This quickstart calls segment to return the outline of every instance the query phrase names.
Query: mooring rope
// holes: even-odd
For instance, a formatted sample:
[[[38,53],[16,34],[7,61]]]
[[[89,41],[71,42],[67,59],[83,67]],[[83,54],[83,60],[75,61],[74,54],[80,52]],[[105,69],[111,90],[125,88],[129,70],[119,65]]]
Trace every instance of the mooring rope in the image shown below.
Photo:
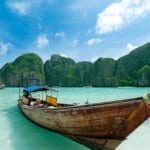
[[[96,144],[95,131],[95,120],[93,118],[94,113],[92,103],[91,106],[91,111],[92,109],[91,113],[92,123],[93,132],[94,144],[94,150],[96,150]]]

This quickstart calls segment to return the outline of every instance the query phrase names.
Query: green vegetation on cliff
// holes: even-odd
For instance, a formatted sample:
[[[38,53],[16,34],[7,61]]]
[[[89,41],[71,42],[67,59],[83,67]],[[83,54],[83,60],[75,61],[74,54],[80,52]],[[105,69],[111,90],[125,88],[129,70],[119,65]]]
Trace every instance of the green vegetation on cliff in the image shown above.
[[[40,57],[35,54],[24,54],[16,59],[14,62],[5,64],[0,71],[0,75],[3,82],[5,84],[8,86],[17,86],[21,76],[34,76],[38,78],[43,81],[45,81],[47,85],[52,86],[69,86],[71,87],[76,86],[80,87],[81,86],[89,86],[100,87],[104,86],[106,87],[129,86],[150,86],[150,43],[149,43],[137,48],[131,52],[127,55],[122,57],[117,60],[110,58],[99,58],[93,63],[85,61],[76,63],[73,59],[69,58],[62,57],[56,54],[51,56],[50,60],[47,60],[44,65]]]
[[[54,55],[50,57],[52,58],[51,59],[45,62],[44,68],[46,80],[46,83],[50,86],[55,86],[53,85],[60,86],[70,86],[67,84],[69,84],[71,79],[69,79],[73,76],[73,78],[76,78],[72,74],[75,64],[75,63],[72,59],[59,56],[60,55]],[[73,82],[72,80],[72,84],[74,84]]]
[[[90,72],[91,76],[90,80],[91,79],[90,85],[98,87],[104,86],[108,87],[106,86],[118,86],[118,85],[117,81],[113,75],[113,74],[115,67],[116,63],[115,60],[114,60],[110,58],[99,58],[98,60],[94,62],[92,66],[92,70]]]
[[[142,86],[150,86],[150,66],[146,65],[145,66],[141,68],[138,72],[137,85]]]
[[[31,53],[27,54],[24,54],[16,59],[14,62],[5,64],[1,69],[0,71],[0,75],[2,80],[5,85],[10,86],[18,86],[19,82],[20,82],[20,78],[22,78],[24,76],[35,76],[39,78],[40,80],[44,82],[45,79],[44,74],[43,64],[42,60],[38,55]]]
[[[137,80],[141,79],[139,77],[139,73],[140,69],[145,66],[145,65],[150,66],[150,43],[148,43],[144,45],[140,47],[139,47],[132,51],[127,55],[118,59],[115,72],[115,76],[117,77],[120,86],[150,86],[150,76],[146,76],[145,79],[146,81],[147,79],[147,84],[145,85],[144,83],[143,85]]]

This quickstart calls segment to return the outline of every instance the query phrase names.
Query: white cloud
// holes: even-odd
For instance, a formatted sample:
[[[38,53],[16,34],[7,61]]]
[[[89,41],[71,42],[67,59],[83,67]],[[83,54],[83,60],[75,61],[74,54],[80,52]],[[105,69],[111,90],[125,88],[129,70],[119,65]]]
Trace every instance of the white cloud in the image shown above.
[[[150,13],[150,0],[120,0],[119,2],[113,3],[106,8],[105,10],[98,14],[98,17],[96,25],[96,32],[100,34],[104,34],[119,30],[120,29],[126,25],[130,23],[136,19],[144,16]]]
[[[64,38],[65,36],[65,32],[57,32],[56,34],[55,32],[55,37],[58,38]]]
[[[41,34],[37,36],[37,38],[35,42],[36,46],[38,49],[43,48],[49,45],[49,41],[46,34]]]
[[[7,1],[6,4],[13,12],[19,13],[19,15],[24,16],[28,15],[30,12],[36,9],[39,10],[39,8],[41,8],[43,6],[48,5],[46,6],[54,4],[56,1],[57,0],[12,0],[14,1],[10,0],[5,0]]]
[[[89,39],[87,42],[87,45],[90,46],[96,45],[97,44],[103,41],[103,39],[97,38],[91,38],[93,39]]]
[[[139,46],[135,45],[134,45],[130,43],[128,43],[126,47],[128,51],[131,51]]]
[[[71,48],[76,48],[78,44],[78,40],[73,40],[71,46],[73,47]]]
[[[12,45],[10,43],[6,43],[6,44],[2,42],[0,42],[0,56],[7,54],[7,53],[9,49]]]
[[[31,3],[32,2],[26,1],[18,1],[14,2],[10,1],[7,3],[9,8],[14,12],[18,13],[22,16],[25,16],[29,14],[30,13]]]

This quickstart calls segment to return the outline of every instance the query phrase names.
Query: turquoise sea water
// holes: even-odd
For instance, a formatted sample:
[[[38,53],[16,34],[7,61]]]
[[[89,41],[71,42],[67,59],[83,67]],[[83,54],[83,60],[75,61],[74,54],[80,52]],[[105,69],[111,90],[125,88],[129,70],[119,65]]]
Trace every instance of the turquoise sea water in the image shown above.
[[[18,88],[6,88],[0,91],[0,149],[5,150],[51,150],[89,150],[84,146],[79,144],[56,133],[49,131],[38,126],[34,124],[28,120],[22,115],[17,107],[18,92],[19,92]],[[146,93],[150,92],[150,88],[130,88],[132,87],[123,88],[118,88],[56,88],[59,92],[58,96],[59,102],[72,103],[77,103],[84,104],[87,100],[91,103],[96,102],[101,102],[126,98],[136,97],[144,95]],[[150,119],[148,119],[125,140],[116,150],[150,150]]]

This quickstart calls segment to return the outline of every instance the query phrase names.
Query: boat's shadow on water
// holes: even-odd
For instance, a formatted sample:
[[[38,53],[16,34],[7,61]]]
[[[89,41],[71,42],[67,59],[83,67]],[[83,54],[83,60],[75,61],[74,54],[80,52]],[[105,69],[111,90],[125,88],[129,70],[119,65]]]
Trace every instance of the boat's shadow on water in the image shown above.
[[[11,144],[12,149],[15,150],[34,150],[32,149],[39,150],[67,150],[65,149],[74,150],[87,150],[89,149],[77,143],[61,135],[51,131],[45,130],[47,129],[42,128],[35,124],[30,121],[26,118],[24,116],[20,111],[17,106],[12,106],[14,107],[9,107],[9,108],[4,110],[6,117],[6,118],[8,121],[10,129],[9,134],[9,144]]]

